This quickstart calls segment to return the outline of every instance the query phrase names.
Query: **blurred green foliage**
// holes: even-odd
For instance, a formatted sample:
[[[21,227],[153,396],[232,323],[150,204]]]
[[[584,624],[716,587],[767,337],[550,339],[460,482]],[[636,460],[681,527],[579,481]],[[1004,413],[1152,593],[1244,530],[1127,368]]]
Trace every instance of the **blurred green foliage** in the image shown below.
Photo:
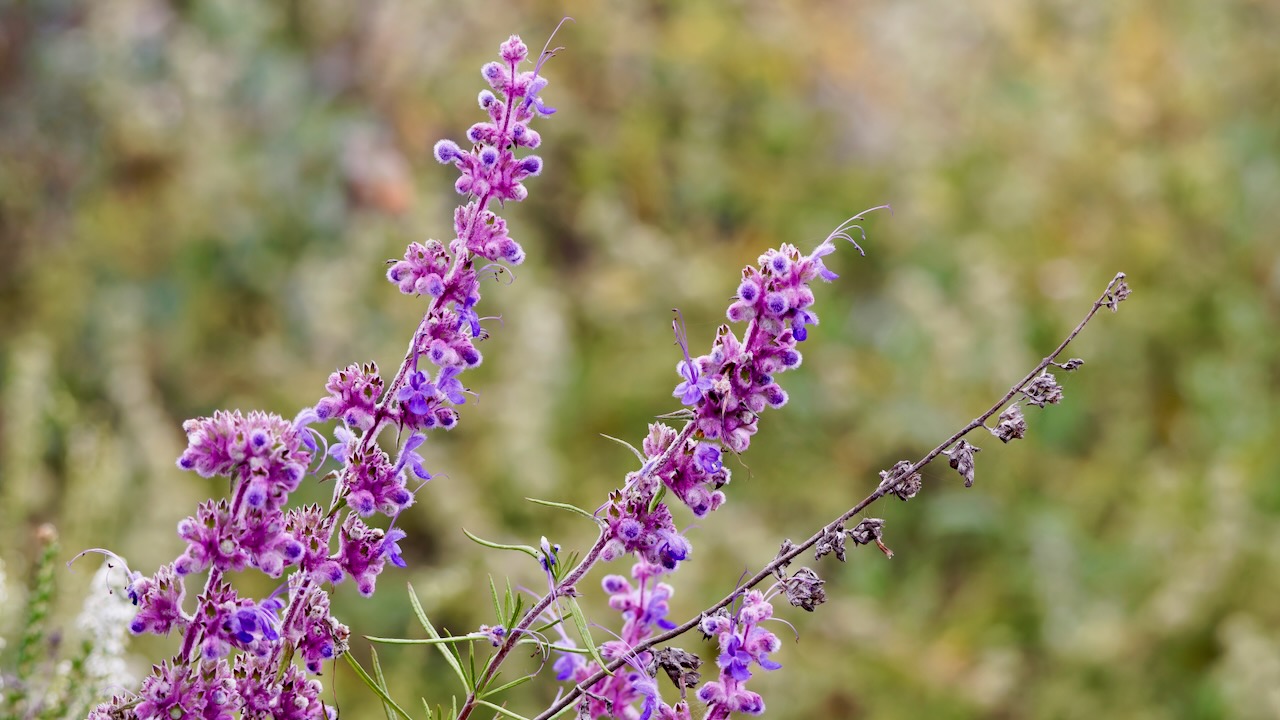
[[[387,572],[371,601],[341,586],[334,609],[359,634],[418,636],[402,583],[412,582],[437,625],[462,633],[485,621],[487,574],[539,587],[534,564],[469,545],[460,527],[501,541],[535,543],[542,533],[572,549],[592,539],[586,522],[521,500],[530,495],[595,507],[634,462],[600,432],[638,442],[652,416],[675,408],[670,308],[682,309],[695,351],[709,345],[742,265],[781,241],[811,248],[847,215],[886,201],[896,210],[870,219],[866,259],[844,247],[831,265],[843,278],[817,290],[819,315],[801,369],[784,377],[791,404],[765,414],[759,439],[735,467],[728,506],[689,530],[697,555],[674,579],[673,616],[686,619],[771,557],[783,537],[802,538],[874,487],[877,470],[922,453],[985,407],[1065,335],[1116,271],[1125,270],[1135,293],[1116,316],[1102,315],[1069,354],[1085,358],[1060,407],[1029,413],[1029,439],[1007,446],[978,438],[977,485],[968,491],[944,464],[929,468],[918,500],[878,506],[895,559],[861,547],[846,565],[820,561],[831,601],[812,615],[782,611],[801,636],[777,654],[785,669],[753,679],[774,717],[1267,718],[1280,715],[1280,405],[1280,69],[1280,4],[1259,0],[737,2],[338,2],[0,0],[0,549],[13,577],[30,567],[36,525],[56,523],[65,549],[111,546],[145,573],[181,551],[174,524],[222,486],[176,470],[182,419],[233,406],[292,414],[318,399],[331,369],[370,359],[393,371],[423,305],[385,282],[383,262],[412,240],[449,233],[453,174],[430,160],[430,144],[478,121],[479,67],[513,31],[536,47],[564,13],[570,16],[544,97],[561,112],[541,125],[546,171],[506,214],[529,256],[513,284],[490,286],[481,313],[498,316],[459,428],[426,445],[434,479],[404,519],[409,572]],[[378,653],[403,706],[447,700],[449,677],[437,655],[418,647]],[[327,673],[345,716],[370,717],[378,705],[342,665]],[[59,579],[62,617],[78,606],[89,569]],[[513,693],[513,708],[533,710],[555,691],[538,682]],[[617,627],[592,581],[583,602],[603,627]],[[139,666],[172,652],[172,640],[140,645]]]

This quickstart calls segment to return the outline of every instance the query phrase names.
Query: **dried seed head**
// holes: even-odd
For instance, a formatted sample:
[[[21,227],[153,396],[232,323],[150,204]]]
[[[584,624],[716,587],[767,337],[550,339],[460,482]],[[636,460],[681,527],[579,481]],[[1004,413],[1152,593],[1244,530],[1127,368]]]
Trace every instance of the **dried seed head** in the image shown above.
[[[893,494],[905,502],[919,493],[922,486],[922,476],[917,472],[908,473],[914,465],[909,460],[898,461],[890,470],[880,472],[879,474],[882,480],[879,486],[887,494]]]
[[[655,651],[654,656],[656,665],[664,671],[673,683],[680,690],[682,701],[686,696],[687,689],[695,687],[700,679],[700,674],[698,670],[702,662],[699,657],[678,647],[667,647]]]
[[[1026,423],[1019,405],[1015,404],[1005,409],[999,416],[999,421],[996,427],[989,430],[1003,442],[1007,443],[1011,440],[1025,438]]]
[[[1103,300],[1103,306],[1108,307],[1115,313],[1118,309],[1118,304],[1128,298],[1131,292],[1123,273],[1117,274],[1117,281],[1114,287]]]
[[[791,605],[811,612],[820,604],[826,601],[825,592],[823,586],[825,582],[811,569],[807,567],[802,567],[789,578],[784,581],[784,589]]]
[[[981,451],[979,447],[973,445],[962,439],[952,450],[943,452],[949,456],[949,464],[954,469],[964,478],[966,487],[972,487],[974,480],[974,453]]]
[[[1051,373],[1045,372],[1036,378],[1023,389],[1023,393],[1026,397],[1028,402],[1038,407],[1043,407],[1047,404],[1057,404],[1063,399],[1063,392],[1061,388],[1057,383],[1056,379]]]
[[[893,557],[893,552],[882,543],[884,520],[879,518],[864,518],[855,528],[847,532],[848,537],[858,545],[866,545],[874,542],[883,553],[889,558]]]
[[[819,559],[828,554],[834,554],[840,562],[844,562],[846,558],[845,551],[845,529],[842,523],[825,529],[822,537],[815,545],[815,559]]]

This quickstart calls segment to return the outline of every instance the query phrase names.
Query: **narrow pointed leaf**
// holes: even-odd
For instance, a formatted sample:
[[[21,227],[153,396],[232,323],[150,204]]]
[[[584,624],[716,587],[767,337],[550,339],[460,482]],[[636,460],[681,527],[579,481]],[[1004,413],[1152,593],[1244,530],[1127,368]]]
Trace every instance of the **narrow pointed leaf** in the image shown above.
[[[382,671],[376,650],[371,647],[371,659],[375,678],[380,687],[387,691],[387,685],[385,677]],[[394,711],[385,700],[382,704],[386,720],[396,720]]]
[[[646,461],[646,457],[641,452],[628,442],[612,436],[602,433],[601,436],[622,445],[632,451],[632,452],[637,458],[642,463]]]
[[[494,688],[488,689],[479,696],[482,698],[492,696],[525,683],[533,679],[535,675],[526,675]]]
[[[471,533],[464,528],[463,531],[468,538],[480,545],[494,549],[517,551],[527,554],[536,560],[540,559],[540,553],[533,547],[526,545],[515,545],[503,544],[485,540]]]
[[[482,705],[514,720],[529,720],[529,719],[505,708],[478,698],[477,704]]]
[[[539,505],[565,510],[583,516],[599,526],[600,520],[593,514],[583,509],[568,503],[562,503],[534,498],[526,497],[526,500]]]
[[[354,658],[351,653],[343,653],[343,656],[364,683],[382,699],[384,703],[388,704],[401,716],[406,720],[414,720],[411,716],[394,702],[382,687],[380,687],[368,673]]]
[[[564,598],[570,610],[570,615],[587,650],[594,661],[602,668],[607,668],[607,664],[600,656],[598,650],[591,636],[584,614],[574,598]]]
[[[429,621],[411,584],[408,587],[412,607],[419,621],[432,639],[439,640],[443,639]],[[451,651],[452,646],[447,644],[440,644],[441,653],[445,658],[446,662],[450,665],[466,690],[470,692],[470,687],[460,665]]]

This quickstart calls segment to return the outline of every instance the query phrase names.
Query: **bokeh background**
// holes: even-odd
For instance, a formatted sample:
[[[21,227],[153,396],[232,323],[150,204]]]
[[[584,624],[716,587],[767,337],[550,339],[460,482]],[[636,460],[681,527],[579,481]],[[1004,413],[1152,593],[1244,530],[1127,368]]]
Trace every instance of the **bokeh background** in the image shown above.
[[[1134,297],[1090,326],[1069,354],[1086,359],[1057,408],[1029,412],[1029,439],[1008,446],[978,437],[977,484],[967,491],[944,463],[928,469],[918,499],[878,506],[895,559],[860,547],[845,565],[820,561],[830,600],[815,613],[780,611],[800,634],[775,656],[785,668],[753,679],[774,718],[1268,718],[1280,716],[1280,256],[1280,4],[1263,0],[728,2],[338,2],[4,0],[0,8],[0,547],[10,582],[0,624],[13,637],[39,522],[58,526],[63,552],[110,546],[145,573],[181,551],[174,525],[222,486],[176,470],[183,419],[233,407],[292,414],[318,400],[333,368],[370,359],[393,371],[424,303],[398,293],[382,275],[407,242],[449,232],[453,173],[430,160],[430,145],[478,121],[479,67],[513,31],[537,47],[566,14],[544,97],[561,112],[540,125],[546,170],[506,215],[530,256],[512,284],[488,286],[481,314],[496,315],[460,426],[425,446],[434,479],[405,518],[409,571],[388,571],[371,601],[342,585],[334,608],[357,634],[420,637],[403,588],[411,581],[437,624],[462,633],[486,621],[488,574],[537,588],[532,562],[470,545],[460,528],[503,541],[587,546],[593,533],[583,520],[523,502],[530,495],[595,507],[634,462],[602,433],[638,442],[652,416],[675,409],[671,308],[681,308],[694,349],[708,347],[744,264],[783,241],[809,248],[849,214],[888,201],[895,210],[869,219],[865,260],[844,246],[830,264],[843,278],[817,290],[822,324],[810,335],[802,368],[783,377],[792,402],[764,415],[757,441],[737,464],[727,507],[688,527],[697,554],[674,579],[673,617],[686,619],[774,555],[781,538],[802,538],[868,492],[893,461],[916,457],[982,410],[1059,341],[1118,270],[1128,273]],[[405,707],[448,701],[450,676],[434,650],[382,649],[392,691]],[[382,712],[343,664],[325,673],[346,718]],[[87,593],[93,562],[59,574],[58,618],[69,621]],[[512,708],[535,713],[555,691],[548,681],[512,692]],[[164,639],[132,644],[137,672],[174,650]],[[591,581],[584,602],[602,628],[619,627]],[[691,636],[683,644],[710,657],[712,648]]]

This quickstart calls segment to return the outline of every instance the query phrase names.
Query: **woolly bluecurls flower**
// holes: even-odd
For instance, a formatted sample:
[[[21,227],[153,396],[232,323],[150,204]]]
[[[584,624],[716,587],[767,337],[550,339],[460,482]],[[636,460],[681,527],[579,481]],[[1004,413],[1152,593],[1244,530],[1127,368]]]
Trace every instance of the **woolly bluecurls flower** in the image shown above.
[[[403,259],[392,263],[387,273],[387,278],[398,286],[402,293],[441,297],[445,291],[445,281],[450,264],[450,259],[442,243],[433,239],[425,243],[413,242],[407,247]]]
[[[245,416],[238,411],[217,411],[212,417],[188,420],[182,425],[188,437],[188,447],[177,462],[180,468],[195,471],[204,477],[216,475],[231,475],[247,485],[244,498],[250,507],[280,508],[285,502],[288,494],[297,488],[311,461],[310,438],[303,429],[277,415],[254,411]]]
[[[171,564],[159,566],[154,576],[149,578],[136,573],[129,573],[130,580],[125,591],[131,602],[140,609],[130,625],[130,631],[135,634],[149,633],[165,635],[175,628],[184,631],[190,619],[183,613],[182,606],[185,595],[185,587],[181,577]]]
[[[313,504],[290,510],[285,519],[285,530],[298,541],[302,548],[299,564],[305,575],[313,578],[318,582],[328,582],[335,584],[341,581],[343,574],[341,566],[328,556],[329,552],[328,541],[332,520],[326,516],[318,505]]]
[[[493,647],[500,647],[505,639],[507,632],[505,627],[501,625],[496,625],[492,626],[483,624],[478,627],[477,633],[483,636],[490,642]]]
[[[463,404],[466,400],[461,383],[456,379],[461,369],[455,366],[447,366],[440,370],[437,381],[433,383],[424,371],[414,371],[409,374],[406,383],[397,393],[400,425],[411,430],[423,430],[439,427],[449,430],[456,426],[458,417],[457,411],[445,403]]]
[[[332,558],[355,582],[359,592],[366,597],[374,592],[377,577],[383,569],[385,559],[392,548],[385,544],[386,535],[383,530],[368,526],[352,512],[339,530],[339,550]]]
[[[275,578],[281,577],[284,567],[294,564],[300,558],[303,552],[302,544],[285,530],[285,514],[277,509],[267,509],[247,508],[237,538],[238,545],[247,552],[250,564],[259,569],[268,576]]]
[[[337,658],[348,650],[350,630],[331,615],[329,596],[322,589],[316,588],[311,590],[299,620],[287,629],[287,640],[295,646],[310,672],[320,675],[323,662]],[[297,593],[302,588],[302,581],[291,578],[290,587],[291,594]]]
[[[611,493],[606,519],[610,541],[603,551],[602,559],[607,561],[625,554],[635,553],[648,562],[672,570],[691,553],[692,548],[686,539],[676,530],[670,510],[664,503],[652,503],[653,486],[638,486]]]
[[[479,299],[477,288],[464,313],[444,309],[431,319],[417,340],[416,351],[419,356],[428,358],[433,364],[443,368],[455,368],[459,370],[477,366],[482,362],[482,356],[473,344],[484,335],[479,325],[479,318],[474,313],[474,305]],[[457,405],[465,401],[453,400]]]
[[[246,598],[240,598],[232,587],[224,582],[220,582],[200,596],[200,611],[193,620],[201,635],[201,655],[207,662],[224,657],[234,648],[258,655],[265,655],[280,638],[278,613],[285,605],[277,599],[271,597],[260,604]]]
[[[346,501],[359,515],[367,517],[377,511],[392,517],[413,503],[413,494],[407,490],[402,466],[393,466],[387,454],[379,448],[375,447],[366,452],[358,452],[350,458],[347,471],[343,476],[348,489]]]
[[[139,694],[140,701],[133,711],[139,720],[181,718],[198,715],[204,708],[205,700],[190,669],[185,666],[170,666],[167,662],[153,667],[153,673],[143,681]]]
[[[654,664],[653,652],[636,653],[630,649],[652,636],[657,629],[671,629],[676,625],[666,620],[669,599],[672,593],[671,585],[656,581],[667,569],[641,560],[632,567],[632,576],[638,582],[634,585],[621,575],[610,575],[603,579],[602,586],[610,596],[609,605],[624,616],[624,624],[618,639],[603,643],[600,650],[605,660],[625,659],[627,668],[593,684],[584,706],[592,718],[623,717],[649,720],[654,717],[671,717],[674,711],[663,703],[650,669]],[[558,679],[582,682],[595,673],[599,667],[567,652],[555,664]]]
[[[240,531],[239,525],[232,517],[229,503],[225,499],[217,501],[209,500],[199,505],[195,516],[189,516],[178,524],[178,534],[187,544],[187,548],[174,564],[175,571],[180,575],[203,571],[211,566],[222,572],[243,570],[249,559],[248,552],[236,541]]]
[[[777,650],[781,643],[775,635],[761,627],[760,623],[772,616],[772,606],[761,591],[751,590],[745,594],[742,605],[735,616],[724,614],[705,616],[700,624],[704,634],[717,638],[721,652],[716,662],[721,671],[719,679],[707,682],[698,692],[698,697],[708,705],[707,720],[724,720],[733,712],[761,715],[766,707],[759,694],[746,689],[745,683],[751,676],[750,666],[754,664],[766,670],[778,669],[782,665],[769,659],[768,654]]]
[[[280,679],[276,680],[277,668],[264,659],[241,655],[237,659],[233,670],[237,693],[243,698],[242,720],[316,720],[336,718],[336,714],[319,699],[322,688],[319,681],[305,676],[292,664],[286,666]]]
[[[518,66],[528,58],[528,48],[513,34],[500,48],[501,62],[487,63],[481,73],[493,89],[480,92],[479,105],[489,115],[489,122],[477,123],[468,130],[467,139],[476,147],[465,153],[454,141],[442,140],[433,148],[436,159],[443,164],[453,164],[461,172],[454,189],[477,199],[459,208],[455,215],[457,241],[473,254],[494,261],[501,259],[517,265],[524,260],[523,249],[508,236],[505,221],[487,209],[489,201],[521,201],[528,195],[523,180],[541,173],[542,161],[537,156],[515,157],[514,148],[537,148],[541,137],[528,126],[536,116],[550,115],[554,110],[546,106],[538,95],[548,82],[538,74],[543,57],[532,71],[520,71]]]
[[[237,689],[232,668],[224,658],[212,663],[203,663],[200,667],[201,672],[199,693],[203,696],[205,703],[200,720],[231,720],[235,717],[234,713],[241,709],[243,700]]]
[[[638,637],[643,634],[646,638],[653,626],[669,631],[676,625],[666,619],[669,609],[668,602],[674,590],[669,584],[661,582],[650,583],[668,570],[646,562],[637,562],[632,569],[632,576],[639,582],[635,587],[622,575],[609,575],[602,580],[602,587],[610,595],[609,606],[622,614],[625,621],[622,634],[624,638]]]
[[[371,362],[363,365],[353,364],[330,375],[325,387],[331,396],[321,399],[314,408],[319,420],[341,418],[347,426],[366,430],[373,426],[376,404],[382,392],[384,383],[380,377],[376,363]]]
[[[720,489],[730,481],[731,473],[723,464],[721,450],[717,445],[689,439],[681,450],[673,454],[668,462],[653,473],[700,518],[719,507],[725,501],[725,494]],[[649,432],[642,444],[643,453],[651,460],[655,459],[668,449],[679,434],[673,429],[658,422],[649,425]]]
[[[808,283],[819,278],[828,282],[838,277],[826,268],[821,258],[835,250],[834,238],[847,236],[841,229],[827,238],[809,256],[802,256],[797,248],[787,243],[760,256],[757,267],[745,267],[735,300],[726,313],[731,322],[749,322],[745,341],[740,341],[727,324],[719,328],[711,353],[681,363],[680,370],[684,380],[677,388],[677,396],[694,411],[697,430],[706,438],[719,440],[734,453],[744,452],[757,429],[757,417],[767,406],[780,407],[787,402],[787,395],[773,379],[776,374],[799,366],[802,358],[795,345],[807,338],[807,327],[818,323],[817,315],[809,310],[815,300]]]

